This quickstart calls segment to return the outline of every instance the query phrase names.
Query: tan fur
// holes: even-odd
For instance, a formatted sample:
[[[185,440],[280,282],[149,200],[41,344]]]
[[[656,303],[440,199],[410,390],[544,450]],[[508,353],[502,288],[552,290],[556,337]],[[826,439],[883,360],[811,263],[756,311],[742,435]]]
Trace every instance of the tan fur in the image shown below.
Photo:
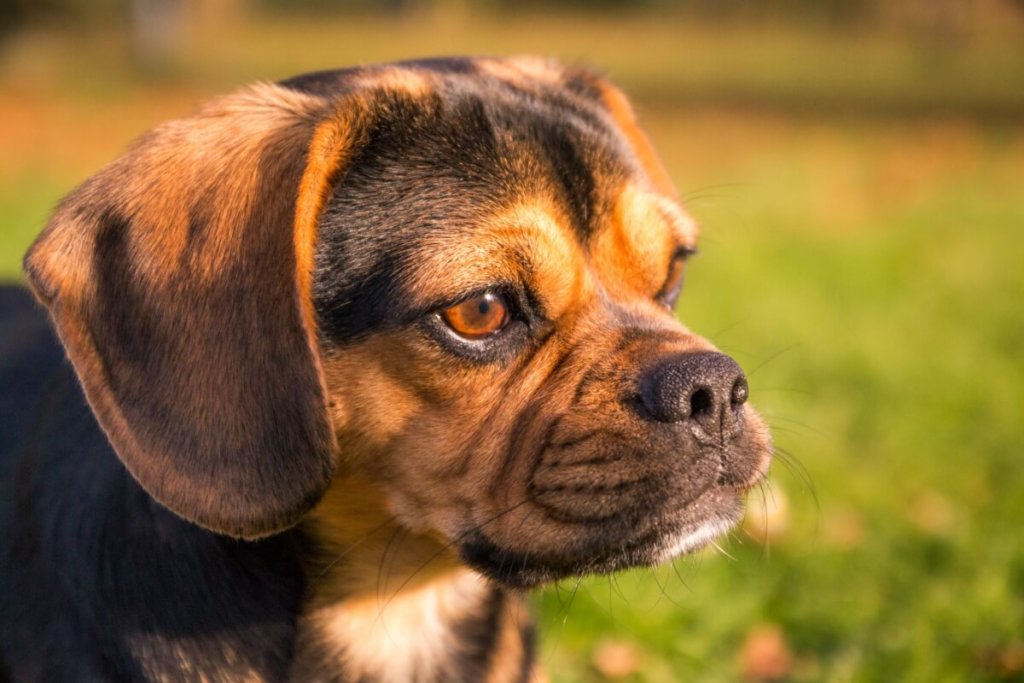
[[[488,587],[485,581],[472,572],[461,570],[446,580],[415,584],[394,592],[387,588],[334,602],[326,606],[312,609],[304,619],[303,631],[320,641],[320,645],[330,651],[333,643],[348,645],[335,653],[344,666],[345,672],[354,680],[372,680],[381,683],[404,683],[427,679],[430,672],[443,667],[455,643],[447,625],[471,608]],[[497,680],[512,681],[511,676]]]
[[[306,328],[311,340],[316,337],[316,323],[312,305],[312,284],[317,224],[330,192],[347,163],[356,141],[364,129],[365,104],[354,97],[345,98],[330,117],[316,129],[307,153],[306,166],[298,191],[295,214],[296,277],[299,303]]]
[[[501,513],[516,504],[518,474],[508,472],[503,452],[515,415],[541,391],[551,391],[544,383],[552,367],[582,339],[591,340],[590,346],[576,350],[568,380],[608,352],[599,339],[611,311],[605,308],[597,288],[606,288],[616,296],[646,302],[662,284],[678,227],[663,218],[657,203],[648,194],[630,186],[623,191],[611,225],[599,235],[589,266],[559,211],[542,205],[521,205],[498,217],[483,219],[472,241],[454,235],[449,242],[425,244],[412,289],[428,301],[497,279],[523,276],[519,264],[527,263],[533,288],[563,328],[526,366],[509,369],[486,365],[452,374],[447,360],[432,349],[418,346],[413,335],[380,335],[324,362],[335,409],[350,417],[341,437],[345,453],[362,453],[366,459],[352,462],[354,468],[372,470],[375,478],[384,481],[388,509],[407,529],[438,529],[457,533],[456,521],[467,514],[481,521],[496,517],[487,527],[531,538],[539,548],[561,542],[542,518],[527,512]],[[711,348],[707,342],[692,337],[677,344],[681,348]],[[556,411],[568,393],[551,396],[548,410]],[[648,318],[656,307],[643,302],[640,314]],[[508,477],[500,492],[495,490],[500,473]],[[475,443],[473,454],[464,450]]]
[[[412,97],[419,98],[432,92],[434,83],[432,78],[424,72],[394,67],[385,67],[381,69],[373,70],[356,80],[356,86],[360,88],[378,88],[394,92],[400,92]]]
[[[411,275],[413,290],[424,302],[440,296],[451,296],[494,281],[522,279],[528,269],[546,308],[554,317],[561,318],[574,304],[587,298],[586,289],[595,286],[584,265],[585,257],[580,245],[566,230],[567,222],[559,208],[552,202],[539,197],[537,202],[517,205],[499,215],[483,217],[472,235],[454,234],[442,236],[426,242],[421,250],[422,264]]]
[[[520,636],[523,625],[528,624],[532,621],[527,609],[522,602],[516,601],[513,606],[502,614],[501,622],[498,627],[500,636],[495,649],[495,655],[491,663],[491,670],[485,683],[503,683],[516,680],[519,675],[524,655],[524,644]],[[535,683],[539,683],[544,678],[539,666],[535,666],[530,679]]]
[[[622,298],[634,297],[638,299],[649,298],[658,292],[668,271],[669,260],[679,237],[657,209],[657,205],[648,194],[631,185],[622,190],[616,203],[611,225],[599,234],[592,251],[597,268],[603,276],[602,280],[615,296]]]
[[[517,56],[504,59],[482,59],[477,62],[481,71],[487,74],[514,84],[529,87],[534,87],[538,84],[555,85],[561,81],[564,72],[561,66],[551,60],[530,56]]]

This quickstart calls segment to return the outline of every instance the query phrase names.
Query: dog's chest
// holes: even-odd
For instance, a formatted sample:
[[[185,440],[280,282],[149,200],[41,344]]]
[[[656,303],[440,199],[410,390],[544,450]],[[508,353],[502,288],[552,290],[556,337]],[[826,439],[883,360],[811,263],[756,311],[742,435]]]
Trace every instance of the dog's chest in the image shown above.
[[[419,681],[523,681],[529,665],[522,643],[522,634],[513,621],[525,627],[526,616],[519,603],[468,571],[452,580],[443,581],[398,594],[383,592],[316,608],[302,620],[293,678],[297,681],[372,681],[382,683],[411,683]],[[511,621],[508,617],[513,610],[518,617]]]

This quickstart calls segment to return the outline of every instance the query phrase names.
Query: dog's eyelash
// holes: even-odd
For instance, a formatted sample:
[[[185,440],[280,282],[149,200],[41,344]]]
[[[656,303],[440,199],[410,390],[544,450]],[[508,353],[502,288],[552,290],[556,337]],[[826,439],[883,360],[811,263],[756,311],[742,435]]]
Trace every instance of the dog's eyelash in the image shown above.
[[[674,308],[682,291],[685,272],[685,265],[689,258],[698,252],[695,246],[680,246],[673,254],[665,281],[655,298],[660,303],[670,309]]]

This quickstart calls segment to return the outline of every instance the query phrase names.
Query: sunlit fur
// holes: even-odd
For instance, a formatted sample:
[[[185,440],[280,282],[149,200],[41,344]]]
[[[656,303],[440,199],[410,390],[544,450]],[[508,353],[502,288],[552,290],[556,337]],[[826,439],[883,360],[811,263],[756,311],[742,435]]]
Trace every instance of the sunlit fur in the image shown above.
[[[42,577],[58,574],[88,591],[0,626],[12,642],[0,669],[39,678],[90,678],[95,671],[164,680],[453,681],[537,681],[532,626],[519,589],[557,579],[662,562],[699,548],[737,523],[746,491],[763,479],[772,453],[767,428],[747,402],[742,377],[716,409],[717,431],[657,416],[640,388],[654,367],[715,349],[682,325],[659,296],[698,234],[623,93],[590,71],[535,58],[463,59],[454,58],[317,73],[241,90],[184,119],[160,126],[64,200],[26,258],[26,272],[39,300],[47,306],[91,408],[88,413],[73,383],[15,452],[43,454],[11,469],[40,492],[6,532],[19,547],[59,548],[73,560],[5,558],[2,577],[17,596],[45,594]],[[512,309],[500,332],[464,339],[438,313],[485,292],[500,292]],[[64,613],[76,624],[73,657],[47,659],[66,640]],[[57,493],[88,480],[82,500]]]

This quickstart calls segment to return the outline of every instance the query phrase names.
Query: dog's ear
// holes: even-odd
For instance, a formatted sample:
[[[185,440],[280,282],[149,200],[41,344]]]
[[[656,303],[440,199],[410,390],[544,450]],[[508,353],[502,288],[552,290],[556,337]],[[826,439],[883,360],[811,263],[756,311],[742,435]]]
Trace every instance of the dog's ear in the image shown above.
[[[165,124],[141,139],[130,151],[67,196],[25,258],[25,270],[37,295],[48,307],[95,414],[126,468],[154,498],[181,516],[218,532],[244,538],[257,538],[291,526],[320,499],[335,469],[337,454],[319,359],[310,289],[316,222],[328,192],[359,141],[362,114],[357,102],[335,103],[274,85],[262,85],[228,96],[188,118]]]

